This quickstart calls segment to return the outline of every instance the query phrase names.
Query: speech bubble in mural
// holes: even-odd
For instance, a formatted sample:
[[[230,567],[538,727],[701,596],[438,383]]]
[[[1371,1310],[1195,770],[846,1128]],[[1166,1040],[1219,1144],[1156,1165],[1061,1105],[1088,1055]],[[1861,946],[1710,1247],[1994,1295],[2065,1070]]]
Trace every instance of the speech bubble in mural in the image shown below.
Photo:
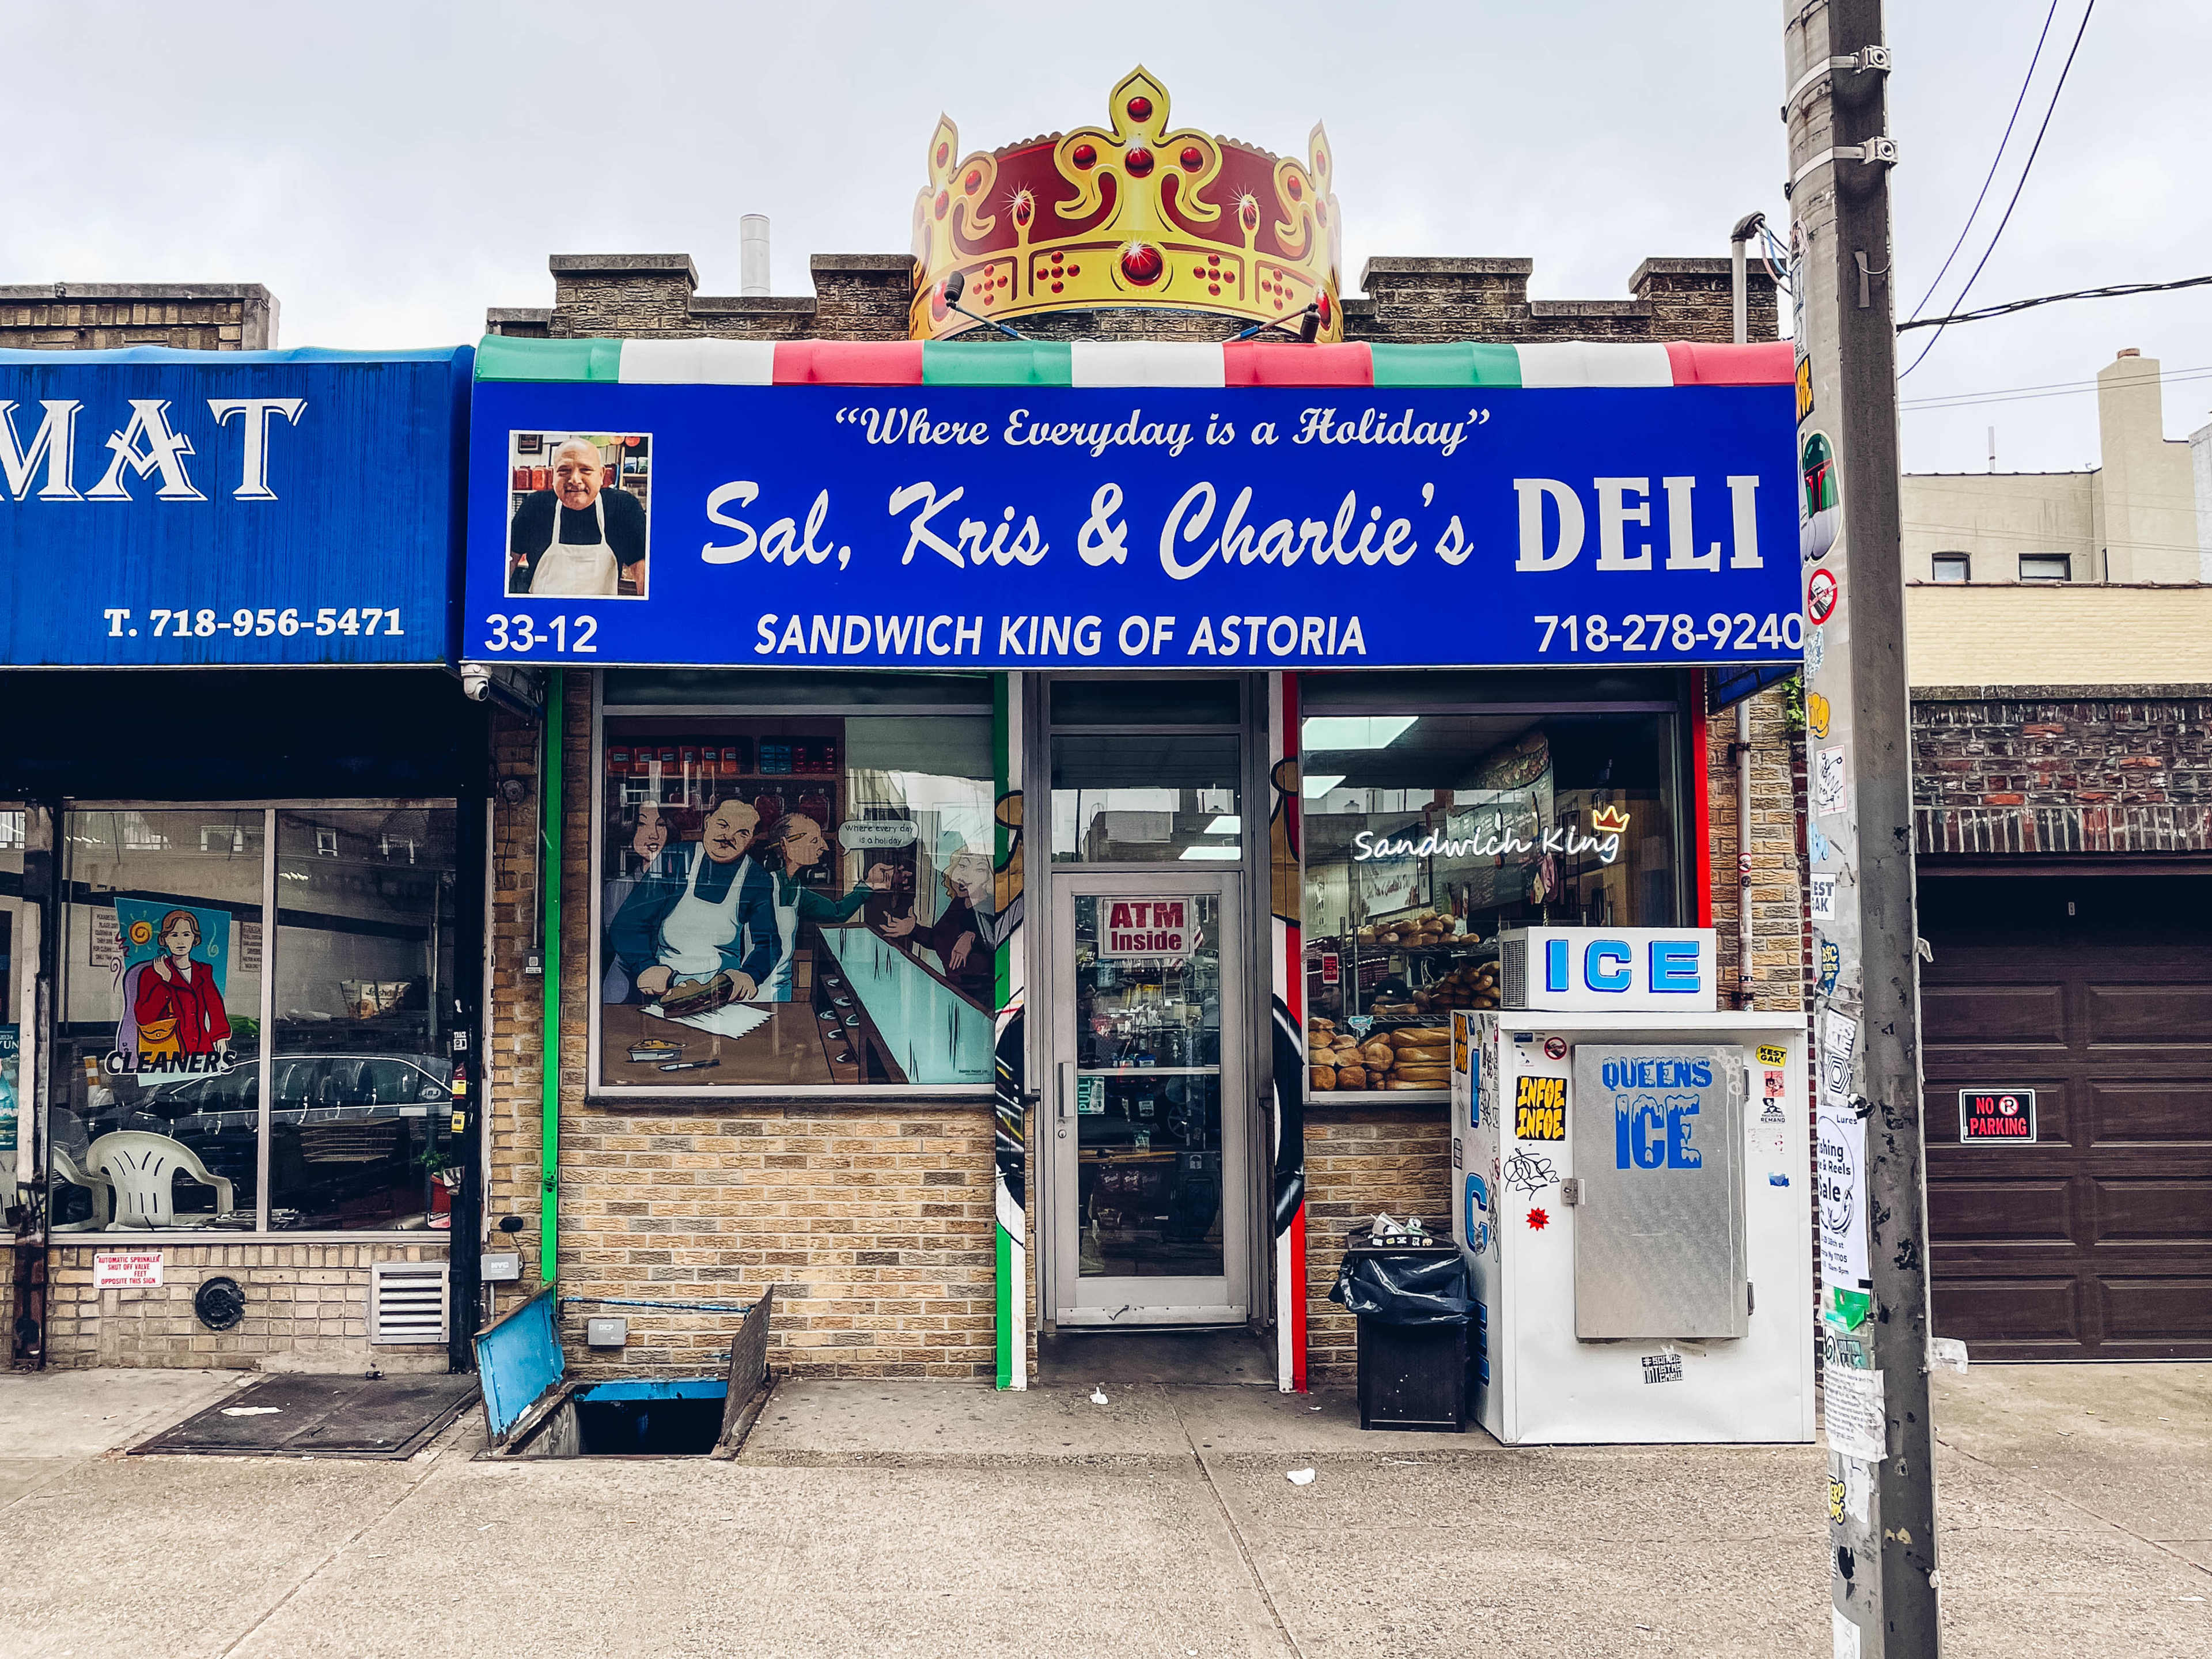
[[[837,829],[837,841],[847,850],[873,850],[893,849],[912,845],[917,838],[917,827],[911,820],[896,819],[845,820]]]

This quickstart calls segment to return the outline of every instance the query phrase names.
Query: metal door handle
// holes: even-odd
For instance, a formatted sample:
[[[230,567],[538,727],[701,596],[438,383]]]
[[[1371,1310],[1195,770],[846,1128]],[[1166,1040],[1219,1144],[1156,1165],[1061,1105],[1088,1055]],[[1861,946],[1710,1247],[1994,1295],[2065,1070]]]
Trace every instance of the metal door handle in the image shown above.
[[[1063,1121],[1071,1116],[1071,1103],[1075,1062],[1063,1060],[1059,1065],[1058,1095],[1058,1115]]]

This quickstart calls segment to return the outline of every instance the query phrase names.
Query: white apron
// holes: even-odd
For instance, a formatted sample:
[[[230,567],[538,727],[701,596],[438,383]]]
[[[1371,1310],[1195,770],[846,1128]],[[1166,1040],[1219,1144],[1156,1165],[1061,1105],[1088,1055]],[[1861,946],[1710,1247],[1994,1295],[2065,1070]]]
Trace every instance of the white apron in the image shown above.
[[[784,903],[787,879],[770,873],[779,945],[779,958],[760,989],[761,1000],[788,1001],[792,1000],[793,972],[798,924],[797,898],[799,890],[795,884],[788,884],[790,903]]]
[[[737,940],[740,927],[738,909],[750,859],[741,856],[724,900],[714,903],[698,897],[698,875],[709,860],[702,844],[695,854],[684,895],[663,921],[658,963],[672,969],[677,980],[708,980],[724,968],[723,949]]]
[[[563,505],[556,498],[552,540],[540,558],[532,579],[531,592],[533,596],[617,598],[618,592],[619,568],[605,536],[604,490],[592,501],[598,537],[591,543],[563,543],[560,538]]]

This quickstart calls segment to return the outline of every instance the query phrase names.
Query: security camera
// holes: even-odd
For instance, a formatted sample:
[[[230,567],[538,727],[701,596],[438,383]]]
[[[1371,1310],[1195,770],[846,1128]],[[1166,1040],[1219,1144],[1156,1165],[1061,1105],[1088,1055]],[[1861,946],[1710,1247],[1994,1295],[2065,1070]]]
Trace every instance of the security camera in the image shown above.
[[[492,694],[491,677],[489,669],[477,665],[464,665],[460,670],[459,678],[463,694],[471,700],[481,702],[489,701]]]

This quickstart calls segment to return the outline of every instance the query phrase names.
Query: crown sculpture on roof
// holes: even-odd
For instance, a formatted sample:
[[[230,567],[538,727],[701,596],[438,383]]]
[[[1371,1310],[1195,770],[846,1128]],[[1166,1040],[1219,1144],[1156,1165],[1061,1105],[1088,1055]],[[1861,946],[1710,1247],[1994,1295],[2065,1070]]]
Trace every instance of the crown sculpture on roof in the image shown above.
[[[946,338],[981,326],[945,304],[945,280],[962,272],[963,307],[996,322],[1057,311],[1127,308],[1194,310],[1296,325],[1309,303],[1318,307],[1321,340],[1340,340],[1339,217],[1329,146],[1322,125],[1313,126],[1304,162],[1192,129],[1171,129],[1167,90],[1140,65],[1112,88],[1108,124],[961,156],[956,124],[941,116],[929,146],[929,179],[913,210],[917,292],[910,307],[910,338]]]

